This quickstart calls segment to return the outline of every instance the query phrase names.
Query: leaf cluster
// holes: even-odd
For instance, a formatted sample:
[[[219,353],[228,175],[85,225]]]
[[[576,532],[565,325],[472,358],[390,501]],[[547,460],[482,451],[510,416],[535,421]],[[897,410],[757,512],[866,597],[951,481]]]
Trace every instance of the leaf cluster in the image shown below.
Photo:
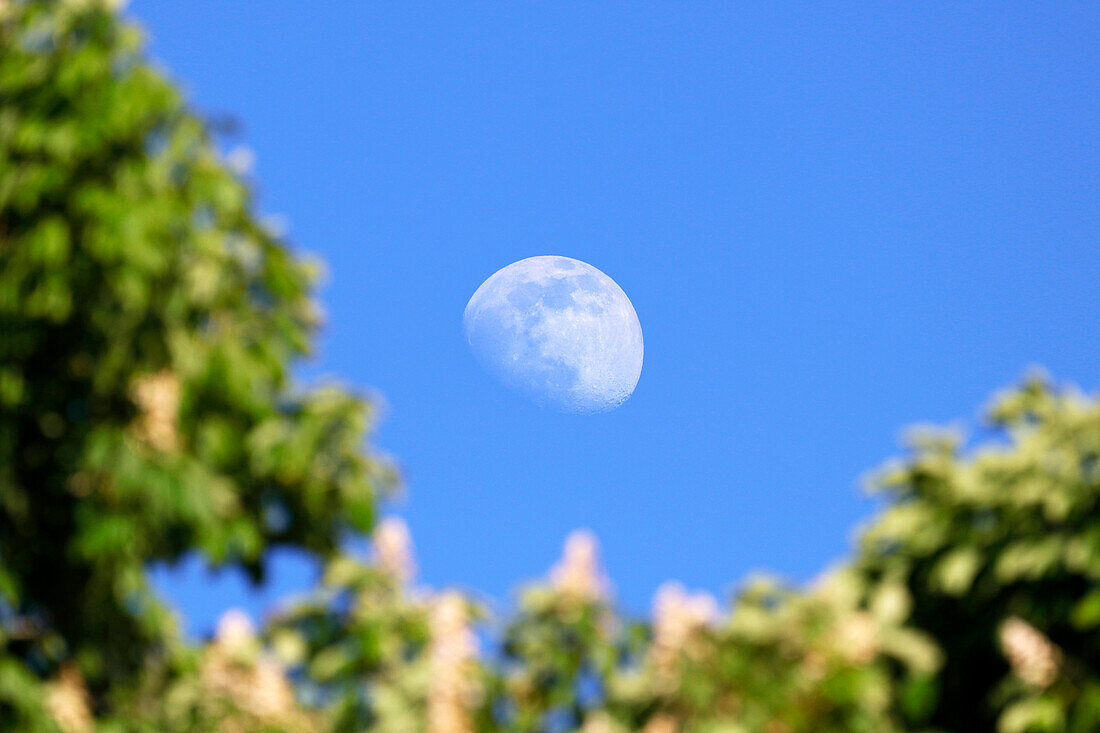
[[[659,590],[650,619],[628,618],[614,607],[590,534],[575,535],[550,577],[523,589],[513,610],[494,617],[472,598],[415,586],[407,530],[391,522],[376,529],[373,560],[345,553],[347,536],[373,530],[375,498],[393,481],[392,471],[364,447],[372,416],[367,402],[340,387],[300,389],[289,376],[316,334],[320,316],[310,290],[316,273],[256,216],[248,183],[225,164],[207,125],[143,56],[140,33],[102,0],[0,1],[0,730],[124,733],[162,731],[435,731],[725,732],[1096,731],[1100,722],[1100,402],[1035,378],[1001,396],[990,409],[990,436],[975,448],[943,430],[914,433],[908,453],[879,472],[873,484],[886,498],[849,560],[804,590],[765,578],[744,583],[726,605],[671,584]],[[198,553],[211,564],[237,566],[262,582],[266,553],[280,544],[310,552],[324,564],[320,587],[257,630],[233,613],[206,644],[186,643],[146,580],[146,567]]]

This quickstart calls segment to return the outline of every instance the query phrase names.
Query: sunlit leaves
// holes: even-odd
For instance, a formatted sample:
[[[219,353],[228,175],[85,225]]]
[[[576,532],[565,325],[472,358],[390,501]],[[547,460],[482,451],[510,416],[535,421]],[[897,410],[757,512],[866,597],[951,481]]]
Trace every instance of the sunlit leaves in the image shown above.
[[[308,353],[321,316],[310,291],[317,269],[294,254],[255,214],[248,185],[223,163],[205,125],[142,56],[139,34],[97,0],[0,2],[0,728],[54,731],[62,719],[110,732],[442,730],[836,733],[913,730],[1096,731],[1100,722],[1100,402],[1034,378],[1000,396],[989,412],[995,435],[973,447],[957,431],[913,430],[908,453],[881,471],[875,484],[887,504],[862,535],[855,557],[804,589],[764,579],[746,581],[726,608],[704,595],[665,585],[649,620],[627,618],[616,610],[589,534],[576,535],[548,580],[525,587],[514,610],[492,620],[469,598],[412,586],[413,564],[402,531],[391,532],[370,563],[342,553],[341,540],[373,526],[376,496],[393,480],[392,470],[363,452],[372,415],[366,401],[337,387],[303,390],[290,380],[294,360]],[[285,607],[258,638],[236,618],[210,645],[186,644],[144,579],[147,565],[199,553],[211,564],[234,564],[260,580],[268,549],[286,544],[324,556],[324,576],[315,594]],[[472,626],[478,623],[495,638],[477,655]],[[67,694],[69,718],[57,710],[58,691]]]
[[[25,1],[5,4],[0,30],[0,384],[0,577],[4,578],[0,625],[6,629],[32,620],[42,631],[0,647],[0,659],[26,664],[40,679],[54,675],[59,658],[41,656],[47,630],[80,665],[98,704],[109,709],[114,687],[124,686],[153,659],[177,647],[144,580],[145,565],[199,551],[212,563],[237,563],[259,579],[266,549],[279,542],[330,555],[346,531],[370,529],[375,495],[392,477],[363,451],[370,418],[365,401],[336,387],[309,392],[290,382],[293,359],[307,354],[318,321],[310,290],[314,270],[264,227],[253,209],[249,188],[222,161],[204,123],[188,110],[175,88],[141,56],[140,35],[102,2]],[[10,702],[0,694],[0,720]]]

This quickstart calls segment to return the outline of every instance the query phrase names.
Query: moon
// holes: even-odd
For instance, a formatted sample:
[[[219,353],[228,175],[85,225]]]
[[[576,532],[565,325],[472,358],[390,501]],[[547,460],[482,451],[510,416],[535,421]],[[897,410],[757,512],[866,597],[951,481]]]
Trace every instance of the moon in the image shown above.
[[[561,256],[536,256],[513,263],[493,274],[477,289],[467,304],[462,321],[466,337],[477,359],[506,385],[521,391],[538,403],[573,413],[598,413],[616,408],[631,396],[639,379],[643,360],[642,331],[635,309],[622,289],[602,271],[581,261]]]

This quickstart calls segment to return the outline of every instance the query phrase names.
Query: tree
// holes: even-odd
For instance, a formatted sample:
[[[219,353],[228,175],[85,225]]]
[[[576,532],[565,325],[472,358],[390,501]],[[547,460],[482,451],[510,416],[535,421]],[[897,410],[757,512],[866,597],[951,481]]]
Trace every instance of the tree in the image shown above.
[[[864,537],[856,566],[872,588],[894,587],[911,599],[910,625],[936,638],[945,653],[945,665],[929,694],[934,698],[926,722],[946,730],[986,730],[999,721],[1003,730],[1096,730],[1100,723],[1100,404],[1071,390],[1059,391],[1038,377],[997,399],[990,412],[991,423],[1009,440],[983,447],[970,456],[961,455],[959,436],[944,431],[915,434],[911,456],[881,473],[876,484],[890,496],[892,505]]]
[[[306,354],[319,320],[310,292],[313,271],[263,226],[253,212],[247,187],[222,164],[202,121],[187,110],[175,88],[142,59],[139,33],[96,2],[21,2],[0,7],[0,458],[0,721],[27,707],[24,690],[70,663],[87,681],[97,710],[110,710],[112,689],[132,679],[150,660],[170,658],[171,619],[146,586],[145,564],[199,551],[212,563],[238,565],[260,580],[265,549],[282,543],[329,556],[346,531],[370,529],[374,494],[388,479],[384,468],[361,450],[370,410],[362,400],[338,388],[298,390],[289,377],[291,363]]]
[[[574,534],[548,578],[521,590],[516,609],[501,623],[461,593],[417,587],[409,532],[393,518],[373,529],[373,557],[360,559],[343,550],[348,534],[372,530],[374,497],[394,479],[362,446],[370,415],[366,403],[340,388],[298,390],[288,371],[306,353],[319,321],[310,293],[311,269],[259,223],[245,183],[222,164],[206,126],[142,57],[138,32],[96,0],[0,2],[0,730],[123,733],[390,731],[523,731],[763,733],[999,730],[1089,732],[1100,728],[1100,402],[1034,378],[996,400],[988,443],[970,449],[950,432],[917,432],[908,454],[879,473],[875,482],[888,504],[864,533],[852,558],[803,590],[771,579],[745,582],[728,606],[670,583],[658,591],[651,619],[629,619],[615,609],[591,534]],[[229,613],[208,643],[188,644],[174,631],[174,616],[147,588],[145,566],[199,552],[212,563],[236,565],[262,581],[265,552],[280,543],[313,552],[325,565],[318,590],[256,631],[241,614]],[[501,643],[479,652],[478,624]]]

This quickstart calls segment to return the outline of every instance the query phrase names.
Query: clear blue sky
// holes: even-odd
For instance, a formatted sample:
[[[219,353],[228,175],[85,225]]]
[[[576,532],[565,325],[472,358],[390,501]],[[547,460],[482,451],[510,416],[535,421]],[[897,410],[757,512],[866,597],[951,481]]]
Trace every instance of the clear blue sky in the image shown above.
[[[801,582],[847,553],[855,526],[875,509],[860,489],[860,476],[893,454],[905,424],[976,419],[988,397],[1036,364],[1091,391],[1100,383],[1100,7],[1091,3],[849,4],[746,2],[242,3],[133,1],[128,11],[149,29],[152,53],[186,89],[199,111],[240,121],[241,131],[226,142],[254,149],[261,211],[286,216],[293,245],[327,260],[330,276],[320,294],[329,317],[316,359],[299,370],[304,379],[325,375],[384,396],[386,406],[376,443],[401,461],[406,497],[386,509],[408,518],[425,583],[469,588],[505,604],[517,582],[544,574],[569,530],[588,526],[599,535],[619,599],[630,611],[646,611],[656,585],[671,577],[722,596],[749,573],[764,568]],[[466,301],[487,275],[519,258],[556,253],[587,261],[613,277],[633,301],[645,334],[645,365],[634,397],[611,415],[571,417],[532,406],[484,375],[462,339],[461,318]],[[260,612],[275,596],[310,585],[308,564],[285,556],[274,563],[271,588],[254,594],[232,573],[209,578],[195,563],[155,575],[200,634],[230,604]]]

